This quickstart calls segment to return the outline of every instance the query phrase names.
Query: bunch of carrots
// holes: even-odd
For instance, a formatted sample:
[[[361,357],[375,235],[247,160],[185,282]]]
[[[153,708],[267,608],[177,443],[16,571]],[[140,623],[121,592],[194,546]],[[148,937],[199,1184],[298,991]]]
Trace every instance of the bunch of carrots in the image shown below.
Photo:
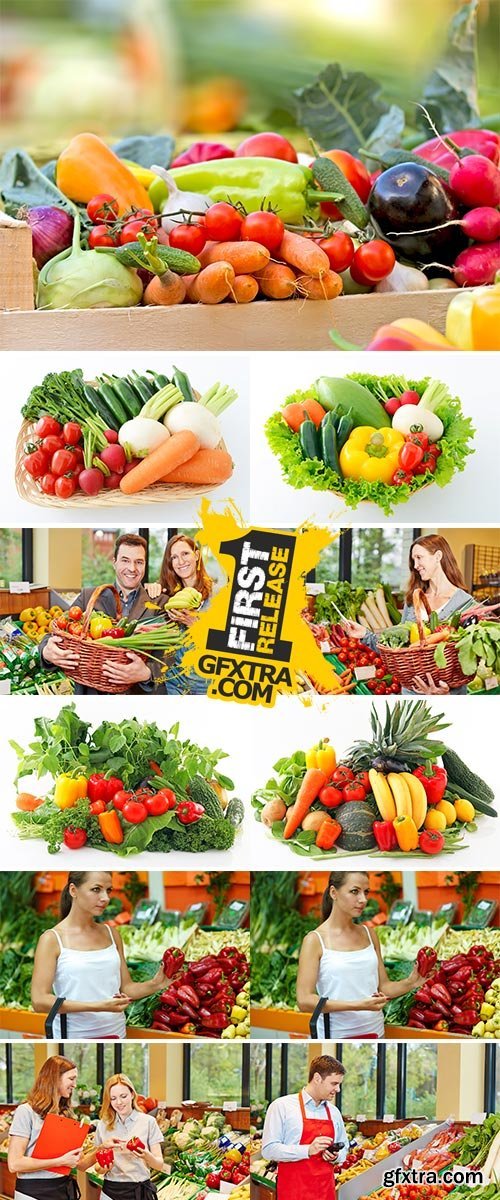
[[[158,482],[168,484],[214,484],[224,482],[232,472],[232,461],[230,455],[223,448],[209,449],[201,449],[199,439],[189,429],[174,434],[138,462],[136,466],[120,479],[120,490],[126,495],[132,495]]]

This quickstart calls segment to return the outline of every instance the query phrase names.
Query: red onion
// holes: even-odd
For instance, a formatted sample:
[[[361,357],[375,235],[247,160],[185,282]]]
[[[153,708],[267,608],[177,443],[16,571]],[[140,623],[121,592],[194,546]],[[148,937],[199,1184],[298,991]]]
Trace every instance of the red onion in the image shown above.
[[[41,206],[23,210],[18,214],[20,219],[24,219],[31,227],[33,243],[33,256],[39,269],[43,267],[49,260],[71,245],[73,229],[73,218],[68,212],[61,208],[49,206]]]

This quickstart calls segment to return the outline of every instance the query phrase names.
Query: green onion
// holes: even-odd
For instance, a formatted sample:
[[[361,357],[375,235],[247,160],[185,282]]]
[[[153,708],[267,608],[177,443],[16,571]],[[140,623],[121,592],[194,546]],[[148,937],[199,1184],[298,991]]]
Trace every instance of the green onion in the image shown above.
[[[184,399],[180,390],[174,384],[169,384],[153,395],[140,410],[139,416],[143,418],[147,418],[155,420],[161,420],[164,415]]]

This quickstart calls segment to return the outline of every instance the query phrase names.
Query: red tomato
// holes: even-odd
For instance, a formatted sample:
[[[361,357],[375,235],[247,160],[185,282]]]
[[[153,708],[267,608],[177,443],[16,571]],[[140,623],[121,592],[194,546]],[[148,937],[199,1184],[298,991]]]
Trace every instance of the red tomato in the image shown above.
[[[177,798],[175,793],[172,789],[166,788],[162,788],[156,795],[162,797],[166,799],[168,803],[169,809],[175,808],[177,803]]]
[[[43,451],[51,457],[59,450],[64,449],[65,443],[64,439],[56,435],[48,435],[42,439],[40,447]]]
[[[125,804],[134,799],[134,793],[130,791],[120,790],[114,794],[112,801],[113,807],[119,811],[123,810]]]
[[[77,482],[73,475],[64,475],[56,478],[54,491],[57,497],[63,499],[68,499],[76,492]]]
[[[81,608],[76,605],[72,605],[68,611],[67,615],[69,620],[74,621],[79,621],[83,617],[83,613]]]
[[[337,766],[332,775],[332,781],[342,787],[346,784],[354,779],[354,774],[350,768],[343,766]]]
[[[233,205],[225,202],[218,202],[210,206],[205,215],[205,229],[208,237],[216,241],[228,241],[239,240],[243,221],[243,217]]]
[[[101,814],[106,811],[106,803],[102,800],[98,800],[91,803],[89,808],[90,814],[96,816]]]
[[[93,227],[90,231],[88,237],[88,243],[89,249],[93,249],[97,247],[106,246],[117,246],[117,239],[115,234],[111,232],[110,227],[104,224],[100,224]]]
[[[80,425],[76,422],[70,421],[64,424],[62,433],[65,443],[70,445],[75,446],[79,443],[82,437],[82,431]]]
[[[207,238],[204,228],[202,226],[190,223],[184,223],[177,226],[170,231],[169,238],[169,243],[171,247],[188,252],[196,256],[201,252],[206,242]]]
[[[72,452],[76,459],[78,465],[83,464],[84,462],[84,452],[83,447],[79,445],[72,446]]]
[[[330,159],[335,162],[363,202],[367,200],[372,185],[370,175],[367,169],[361,161],[348,152],[338,149],[334,149],[322,152],[322,156]],[[341,220],[342,214],[336,205],[331,202],[321,203],[321,211],[334,219]]]
[[[57,476],[62,476],[74,470],[78,461],[74,453],[69,450],[64,449],[56,451],[52,458],[50,471]]]
[[[329,785],[324,787],[319,794],[319,799],[321,804],[328,808],[334,808],[341,804],[344,798],[342,788]]]
[[[344,801],[361,801],[365,800],[366,796],[365,788],[360,783],[355,780],[352,780],[343,787],[343,795]]]
[[[24,468],[31,477],[35,479],[41,478],[48,471],[50,464],[50,457],[42,450],[37,450],[24,457],[23,462]]]
[[[352,278],[359,284],[372,284],[380,282],[390,274],[396,262],[396,257],[392,248],[385,242],[379,239],[374,239],[373,241],[362,244],[355,252],[350,268]]]
[[[141,233],[145,236],[146,240],[150,240],[156,236],[156,230],[153,225],[141,218],[128,221],[123,227],[119,235],[119,243],[123,245],[137,241],[138,234]]]
[[[354,254],[354,244],[349,235],[339,230],[331,236],[320,240],[318,244],[325,252],[329,259],[331,269],[337,272],[341,272],[347,269],[351,264]]]
[[[284,225],[280,218],[274,213],[266,211],[252,212],[244,218],[241,228],[241,239],[254,241],[265,247],[272,253],[278,249],[283,238],[284,230]]]
[[[245,139],[237,148],[235,152],[235,157],[267,157],[279,159],[295,163],[298,161],[296,152],[292,144],[284,137],[274,132],[265,132],[252,135]]]
[[[368,771],[362,771],[356,773],[355,780],[357,783],[361,784],[367,793],[371,791],[371,785],[369,779]]]
[[[44,494],[53,495],[55,491],[55,487],[56,477],[51,473],[46,473],[41,477],[40,482],[41,489]]]
[[[123,816],[126,821],[132,824],[139,824],[146,820],[148,816],[148,812],[145,805],[135,800],[131,800],[124,804],[123,810]]]
[[[35,424],[34,431],[37,436],[41,438],[51,435],[59,435],[61,431],[61,425],[56,419],[50,416],[41,416]]]
[[[87,205],[87,214],[94,225],[98,225],[102,222],[113,222],[118,215],[118,211],[119,207],[118,202],[112,195],[105,193],[97,195],[90,200]]]
[[[424,456],[424,451],[420,446],[409,441],[406,441],[399,452],[398,459],[401,469],[406,472],[412,474],[422,461]]]

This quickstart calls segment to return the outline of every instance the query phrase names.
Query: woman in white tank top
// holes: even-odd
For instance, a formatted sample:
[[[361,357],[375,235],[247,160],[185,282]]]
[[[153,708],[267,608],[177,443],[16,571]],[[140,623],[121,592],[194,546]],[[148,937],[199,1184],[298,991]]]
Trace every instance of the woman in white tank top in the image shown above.
[[[332,872],[323,898],[322,907],[323,923],[304,937],[300,953],[297,983],[297,999],[300,1010],[313,1013],[320,997],[328,998],[323,1010],[330,1018],[330,1035],[332,1040],[354,1038],[382,1038],[384,1034],[383,1008],[389,999],[404,995],[423,984],[416,967],[406,980],[391,982],[387,977],[376,932],[361,924],[355,924],[355,918],[360,917],[369,897],[368,874],[361,872]],[[318,1020],[318,1039],[325,1036],[324,1019],[322,1014]]]
[[[33,1006],[36,1012],[49,1013],[57,997],[65,997],[60,1012],[67,1015],[67,1038],[73,1040],[112,1038],[123,1039],[126,1031],[125,1010],[131,1001],[159,992],[167,983],[161,964],[152,980],[140,983],[132,982],[125,960],[122,941],[118,931],[96,920],[104,913],[112,894],[111,874],[107,872],[71,872],[61,895],[60,907],[61,919],[57,926],[41,935],[36,949],[31,991]],[[56,1040],[62,1039],[60,1019],[58,1015],[54,1020],[53,1035]]]

